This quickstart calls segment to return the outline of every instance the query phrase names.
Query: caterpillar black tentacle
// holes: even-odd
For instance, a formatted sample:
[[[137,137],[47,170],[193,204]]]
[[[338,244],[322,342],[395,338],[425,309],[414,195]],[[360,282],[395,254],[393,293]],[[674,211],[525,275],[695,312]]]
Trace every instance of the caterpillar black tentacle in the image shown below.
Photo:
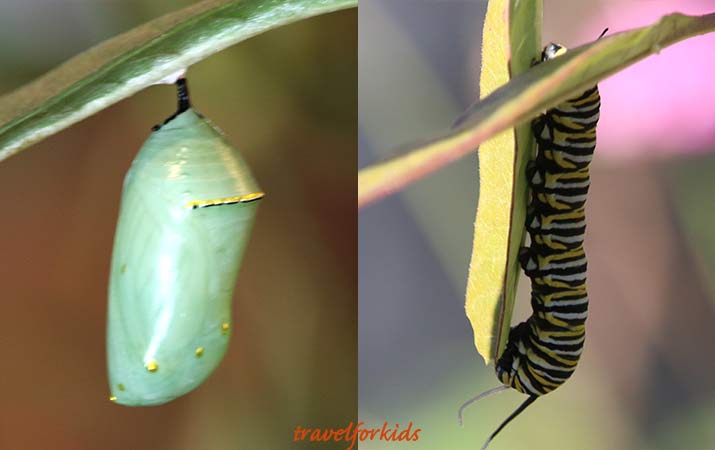
[[[581,94],[558,105],[533,121],[531,126],[537,141],[537,157],[527,165],[526,175],[531,190],[525,226],[530,238],[530,246],[519,249],[518,260],[525,273],[531,280],[531,304],[533,312],[529,319],[511,328],[505,350],[495,364],[496,374],[504,386],[512,388],[529,396],[497,429],[484,444],[484,449],[506,425],[539,397],[561,386],[575,371],[583,348],[588,305],[586,282],[587,261],[583,246],[585,229],[585,204],[590,184],[589,169],[596,143],[596,127],[599,119],[600,97],[596,85]],[[564,54],[567,50],[562,46],[553,43],[544,47],[542,62]]]
[[[530,396],[493,432],[482,446],[481,450],[486,450],[489,444],[500,431],[512,420],[522,412],[538,398],[537,396]]]

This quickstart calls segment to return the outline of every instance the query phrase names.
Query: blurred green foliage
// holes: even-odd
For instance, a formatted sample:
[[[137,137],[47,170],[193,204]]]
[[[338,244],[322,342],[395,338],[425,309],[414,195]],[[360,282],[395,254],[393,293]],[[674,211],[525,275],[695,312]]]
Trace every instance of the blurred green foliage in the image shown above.
[[[686,242],[695,259],[696,267],[703,282],[707,287],[711,299],[715,302],[715,278],[712,273],[715,268],[715,199],[715,176],[715,157],[710,154],[696,156],[684,157],[663,167],[664,178],[671,197],[671,203],[682,230]]]

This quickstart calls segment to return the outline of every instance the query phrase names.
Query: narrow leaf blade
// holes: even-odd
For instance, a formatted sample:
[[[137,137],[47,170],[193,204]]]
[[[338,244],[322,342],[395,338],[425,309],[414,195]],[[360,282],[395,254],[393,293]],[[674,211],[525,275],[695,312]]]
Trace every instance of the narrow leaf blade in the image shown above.
[[[492,343],[496,334],[500,310],[499,305],[503,303],[502,295],[505,279],[508,245],[508,237],[515,148],[515,137],[512,129],[507,129],[482,144],[479,150],[479,198],[476,216],[472,254],[470,262],[466,295],[465,311],[474,331],[475,346],[488,364],[493,357]],[[482,55],[480,81],[480,97],[484,98],[509,81],[509,64],[508,0],[489,0],[482,36]]]
[[[470,264],[465,308],[474,332],[475,345],[487,364],[499,356],[499,343],[506,340],[509,328],[519,270],[515,255],[523,239],[523,226],[526,198],[526,188],[521,161],[525,161],[524,155],[533,151],[533,139],[528,125],[522,125],[518,130],[508,129],[482,144],[479,150],[480,187],[472,256]],[[512,2],[491,0],[484,25],[482,64],[481,97],[485,96],[509,81],[509,68],[515,75],[527,71],[540,46],[541,2]],[[508,16],[511,23],[507,30],[506,8],[510,8]],[[499,83],[494,83],[496,74],[500,75]]]
[[[397,191],[414,181],[473,151],[484,141],[511,127],[525,123],[542,111],[552,107],[603,79],[670,45],[689,37],[715,31],[715,13],[702,16],[690,16],[674,14],[663,17],[655,24],[609,36],[589,45],[571,50],[566,55],[537,66],[514,78],[506,85],[498,89],[471,108],[458,127],[431,138],[402,147],[400,156],[379,164],[360,170],[358,176],[358,206],[361,207]]]
[[[516,152],[514,166],[514,180],[512,198],[506,275],[501,320],[498,324],[498,331],[490,347],[495,350],[494,358],[498,358],[505,347],[509,333],[520,271],[520,266],[517,259],[519,248],[524,244],[528,186],[525,167],[534,154],[536,145],[529,121],[516,127]],[[510,65],[512,76],[520,75],[531,68],[534,60],[539,58],[542,44],[543,0],[513,0],[511,4],[510,17],[510,46],[512,55]]]
[[[313,16],[356,6],[358,0],[205,0],[182,10],[166,15],[107,41],[75,57],[31,83],[0,98],[0,161],[45,138],[157,82],[163,78],[234,44],[271,29]]]

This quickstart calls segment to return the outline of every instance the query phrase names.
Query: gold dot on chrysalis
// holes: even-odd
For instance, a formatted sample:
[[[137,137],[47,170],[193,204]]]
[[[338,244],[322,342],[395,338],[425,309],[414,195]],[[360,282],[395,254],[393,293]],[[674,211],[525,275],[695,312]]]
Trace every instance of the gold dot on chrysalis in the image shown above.
[[[147,371],[151,372],[155,372],[157,371],[159,367],[156,361],[153,360],[148,363],[145,365]]]
[[[123,264],[120,269],[120,273],[122,274],[125,273],[127,265],[125,264]]]
[[[110,396],[109,399],[110,401],[115,402],[117,399],[117,397],[115,396]]]
[[[204,348],[202,347],[198,347],[195,352],[195,356],[198,358],[202,357],[202,356],[204,352]]]
[[[121,383],[117,385],[117,388],[120,390],[118,391],[123,391],[125,390],[125,386]]]
[[[230,325],[228,322],[224,322],[221,326],[221,331],[224,335],[228,334],[229,328],[230,330]]]

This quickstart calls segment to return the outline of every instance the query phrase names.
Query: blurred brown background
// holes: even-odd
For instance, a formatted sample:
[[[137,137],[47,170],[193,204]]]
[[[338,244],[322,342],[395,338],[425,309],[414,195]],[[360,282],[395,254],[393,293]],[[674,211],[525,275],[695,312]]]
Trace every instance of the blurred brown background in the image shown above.
[[[220,449],[307,448],[312,445],[291,442],[295,425],[343,427],[357,411],[356,187],[357,13],[353,10],[317,17],[254,38],[211,57],[189,69],[188,76],[194,106],[220,127],[243,153],[266,194],[239,275],[234,304],[235,331],[227,355],[218,370],[193,393],[160,407],[128,408],[108,402],[104,346],[108,272],[122,180],[134,156],[154,124],[162,122],[176,108],[174,87],[154,86],[0,163],[0,229],[2,304],[0,335],[4,356],[0,361],[0,449]],[[0,94],[8,92],[94,44],[193,2],[144,0],[95,2],[88,0],[13,0],[0,3]]]
[[[602,106],[588,205],[586,241],[590,304],[586,347],[576,374],[562,387],[535,403],[499,435],[489,449],[709,449],[715,449],[715,357],[715,274],[715,84],[711,83],[715,60],[704,55],[712,54],[715,38],[712,33],[676,45],[600,83]],[[478,157],[474,154],[359,212],[359,350],[360,416],[368,425],[413,423],[424,430],[410,449],[475,449],[525,398],[513,391],[483,400],[466,410],[464,429],[457,425],[457,407],[476,394],[499,384],[492,366],[486,367],[474,348],[472,331],[464,312],[464,296],[478,194]],[[362,0],[360,4],[360,57],[359,168],[389,156],[395,147],[445,129],[477,96],[485,0]],[[608,26],[611,34],[655,22],[660,16],[676,11],[699,15],[714,11],[712,1],[544,0],[544,39],[573,47],[592,41]],[[529,314],[529,279],[522,278],[513,321],[524,320]],[[395,448],[393,443],[367,442],[361,449]]]

